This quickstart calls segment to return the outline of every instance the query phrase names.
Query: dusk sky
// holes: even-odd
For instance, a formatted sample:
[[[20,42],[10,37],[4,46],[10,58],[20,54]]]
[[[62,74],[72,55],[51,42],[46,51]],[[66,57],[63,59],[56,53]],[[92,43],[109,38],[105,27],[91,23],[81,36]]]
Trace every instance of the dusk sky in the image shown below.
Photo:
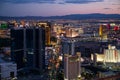
[[[114,14],[120,14],[120,0],[0,0],[0,16],[56,16],[72,14],[82,14],[97,13]]]

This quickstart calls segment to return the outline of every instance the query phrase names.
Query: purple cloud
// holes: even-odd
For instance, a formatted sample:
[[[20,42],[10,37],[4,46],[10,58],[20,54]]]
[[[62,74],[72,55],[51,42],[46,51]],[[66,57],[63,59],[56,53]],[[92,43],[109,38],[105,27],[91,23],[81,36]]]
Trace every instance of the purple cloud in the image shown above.
[[[101,2],[105,0],[59,0],[61,1],[57,0],[0,0],[0,3],[55,3],[53,4],[57,3],[59,4],[63,3],[61,4],[69,3],[78,4],[82,4],[94,2]]]

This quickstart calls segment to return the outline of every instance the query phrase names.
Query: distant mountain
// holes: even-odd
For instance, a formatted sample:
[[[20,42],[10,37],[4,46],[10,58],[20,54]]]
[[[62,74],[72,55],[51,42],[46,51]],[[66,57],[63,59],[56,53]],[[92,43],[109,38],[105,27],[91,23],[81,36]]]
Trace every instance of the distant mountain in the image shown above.
[[[70,19],[75,20],[88,19],[120,19],[120,14],[102,14],[97,13],[93,14],[75,14],[60,16],[50,16],[46,17],[38,16],[31,16],[17,17],[12,17],[0,16],[0,20],[9,19]]]
[[[72,15],[59,16],[52,16],[47,18],[54,19],[78,19],[76,20],[83,19],[120,19],[120,14],[70,14]]]

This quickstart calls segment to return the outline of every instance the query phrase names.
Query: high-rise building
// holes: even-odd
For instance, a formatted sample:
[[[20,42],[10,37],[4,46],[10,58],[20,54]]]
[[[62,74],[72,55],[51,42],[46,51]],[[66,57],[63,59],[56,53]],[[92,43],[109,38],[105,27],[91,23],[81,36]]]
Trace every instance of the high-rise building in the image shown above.
[[[108,39],[108,32],[109,32],[106,26],[107,25],[100,25],[99,30],[99,35],[103,41],[107,41]]]
[[[45,67],[45,29],[38,27],[35,28],[35,27],[31,28],[15,28],[11,29],[11,40],[12,38],[11,44],[12,42],[11,49],[11,58],[13,62],[14,60],[17,64],[17,68],[19,69],[21,68],[34,69],[38,69],[42,71]]]
[[[65,55],[64,58],[64,79],[67,80],[76,80],[81,77],[81,55],[82,54],[78,53],[77,54],[73,56],[71,55]]]
[[[46,46],[49,46],[50,44],[50,40],[51,34],[50,36],[51,32],[51,26],[49,22],[39,22],[38,25],[39,26],[44,28],[45,30],[45,42]]]
[[[76,41],[74,40],[73,40],[67,39],[69,40],[62,41],[61,45],[62,43],[62,53],[64,54],[75,55],[75,45]]]
[[[105,58],[104,56],[104,62],[117,63],[119,63],[120,61],[120,50],[118,49],[115,48],[117,47],[109,45],[108,47],[109,48],[104,50],[104,54]]]
[[[99,30],[99,36],[101,36],[102,38],[103,32],[103,27],[104,26],[100,25]]]

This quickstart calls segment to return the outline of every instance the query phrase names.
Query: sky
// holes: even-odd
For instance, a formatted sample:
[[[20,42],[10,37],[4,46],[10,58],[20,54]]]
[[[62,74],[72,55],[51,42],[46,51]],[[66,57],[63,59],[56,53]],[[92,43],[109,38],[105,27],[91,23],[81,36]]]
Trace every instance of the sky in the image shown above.
[[[0,0],[0,16],[57,16],[73,14],[87,14],[96,13],[113,14],[120,14],[120,0]]]

